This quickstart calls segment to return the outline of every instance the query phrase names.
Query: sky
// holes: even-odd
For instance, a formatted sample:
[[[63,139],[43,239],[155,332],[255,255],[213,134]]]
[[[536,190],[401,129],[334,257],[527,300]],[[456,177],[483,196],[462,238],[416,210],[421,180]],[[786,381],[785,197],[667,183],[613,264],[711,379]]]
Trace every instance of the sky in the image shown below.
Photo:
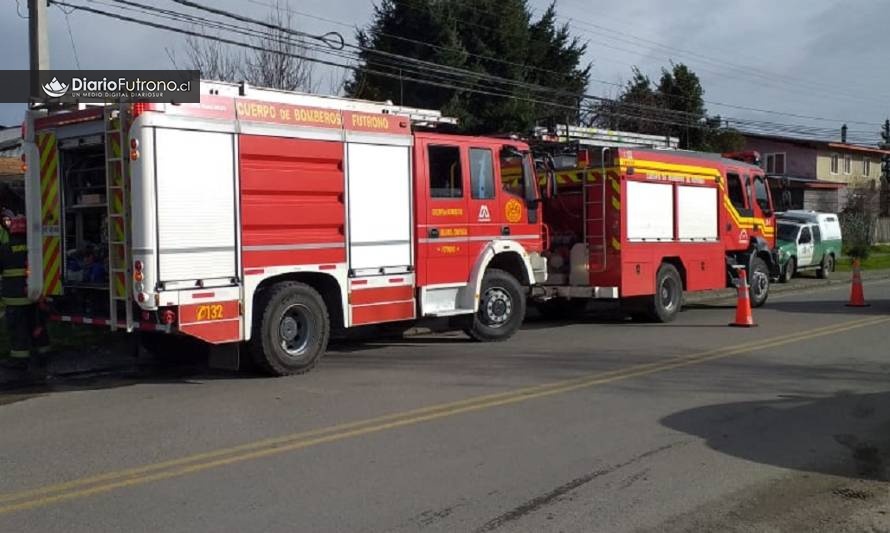
[[[880,125],[890,114],[890,71],[887,66],[887,24],[890,19],[890,3],[873,0],[676,0],[556,0],[559,21],[569,23],[572,33],[589,46],[585,60],[593,65],[588,93],[609,97],[618,94],[620,85],[629,78],[634,65],[655,79],[671,61],[687,63],[701,78],[709,113],[732,118],[814,126],[838,130],[847,121],[852,132],[862,132],[876,139]],[[50,59],[52,68],[172,69],[171,57],[184,58],[184,38],[175,34],[76,11],[67,16],[57,5],[49,8]],[[373,2],[357,0],[289,0],[289,7],[340,23],[297,17],[296,22],[300,30],[316,33],[339,31],[351,41],[355,28],[369,24]],[[26,0],[2,0],[0,8],[0,70],[28,69],[27,35]],[[205,4],[264,19],[268,0],[205,0]],[[24,106],[0,103],[0,126],[20,124]],[[104,9],[109,0],[66,0],[70,3]],[[178,10],[185,9],[167,0],[140,0],[146,3]],[[528,0],[536,15],[545,9],[550,0]],[[332,84],[322,82],[319,90],[326,93]],[[321,72],[326,79],[333,73]]]

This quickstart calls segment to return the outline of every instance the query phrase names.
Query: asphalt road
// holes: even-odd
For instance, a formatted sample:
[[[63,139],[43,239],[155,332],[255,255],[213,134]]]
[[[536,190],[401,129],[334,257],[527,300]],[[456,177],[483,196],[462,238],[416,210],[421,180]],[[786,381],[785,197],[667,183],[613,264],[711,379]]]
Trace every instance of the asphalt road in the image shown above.
[[[697,303],[671,325],[633,324],[600,310],[571,325],[532,321],[509,343],[473,345],[457,334],[338,344],[315,372],[296,378],[266,379],[220,374],[153,375],[67,380],[45,389],[0,394],[0,532],[176,531],[579,531],[847,531],[890,530],[890,353],[890,282],[867,282],[872,308],[846,308],[847,286],[776,295],[756,316],[758,329],[728,328],[732,306]]]

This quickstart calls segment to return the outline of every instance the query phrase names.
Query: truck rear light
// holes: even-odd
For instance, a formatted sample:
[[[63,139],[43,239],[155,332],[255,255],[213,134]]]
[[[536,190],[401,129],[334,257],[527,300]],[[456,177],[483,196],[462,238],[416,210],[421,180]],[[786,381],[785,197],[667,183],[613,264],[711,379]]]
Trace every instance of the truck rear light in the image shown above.
[[[141,292],[137,293],[137,301],[140,303],[144,303],[146,300],[146,296],[144,292]]]
[[[21,169],[22,173],[28,172],[27,171],[27,159],[25,154],[21,154]]]
[[[142,272],[140,271],[135,271],[133,277],[135,282],[141,282],[144,280],[144,276]]]
[[[137,118],[140,115],[144,112],[149,109],[149,103],[145,102],[138,102],[140,103],[135,103],[131,105],[131,114],[133,119]]]
[[[176,313],[173,311],[168,309],[163,312],[162,317],[164,323],[168,325],[175,323],[176,319]]]
[[[144,268],[144,263],[140,260],[138,260],[134,262],[134,270],[137,272],[142,272]]]

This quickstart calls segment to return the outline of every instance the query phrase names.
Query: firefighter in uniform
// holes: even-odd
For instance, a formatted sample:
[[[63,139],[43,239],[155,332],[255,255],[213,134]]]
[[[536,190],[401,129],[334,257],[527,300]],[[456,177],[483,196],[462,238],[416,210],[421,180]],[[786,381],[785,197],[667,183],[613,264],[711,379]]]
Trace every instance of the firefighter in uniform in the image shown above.
[[[36,304],[27,297],[27,261],[26,226],[24,217],[15,215],[6,208],[2,212],[2,223],[0,229],[0,274],[2,278],[2,291],[0,295],[5,306],[5,319],[10,350],[8,359],[2,360],[2,367],[29,371],[34,378],[45,378],[45,358],[49,351],[49,339],[43,314]]]

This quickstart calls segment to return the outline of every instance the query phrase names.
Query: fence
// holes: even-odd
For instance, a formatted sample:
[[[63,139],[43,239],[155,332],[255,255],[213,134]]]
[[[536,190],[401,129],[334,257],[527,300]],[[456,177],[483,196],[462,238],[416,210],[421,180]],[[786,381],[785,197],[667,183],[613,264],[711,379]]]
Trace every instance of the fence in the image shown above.
[[[890,217],[879,217],[876,222],[875,227],[875,243],[890,243]]]

